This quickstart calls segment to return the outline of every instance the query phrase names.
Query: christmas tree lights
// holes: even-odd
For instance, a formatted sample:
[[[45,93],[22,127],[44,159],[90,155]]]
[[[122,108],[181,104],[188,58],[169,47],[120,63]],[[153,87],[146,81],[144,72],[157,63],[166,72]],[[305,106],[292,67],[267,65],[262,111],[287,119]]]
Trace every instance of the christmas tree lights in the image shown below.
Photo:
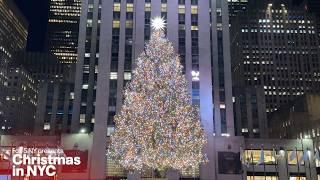
[[[111,159],[115,160],[124,168],[131,171],[141,171],[145,169],[156,169],[160,171],[169,169],[184,170],[198,167],[205,159],[202,151],[203,147],[206,143],[204,132],[201,127],[199,114],[197,108],[191,105],[191,100],[188,90],[188,84],[182,72],[182,68],[179,57],[175,52],[171,43],[165,38],[163,30],[165,26],[164,20],[158,17],[152,20],[153,33],[150,40],[146,45],[144,52],[140,55],[136,61],[136,68],[133,72],[133,78],[124,90],[124,102],[120,111],[114,118],[116,128],[114,133],[111,137],[111,144],[108,151],[108,155]]]

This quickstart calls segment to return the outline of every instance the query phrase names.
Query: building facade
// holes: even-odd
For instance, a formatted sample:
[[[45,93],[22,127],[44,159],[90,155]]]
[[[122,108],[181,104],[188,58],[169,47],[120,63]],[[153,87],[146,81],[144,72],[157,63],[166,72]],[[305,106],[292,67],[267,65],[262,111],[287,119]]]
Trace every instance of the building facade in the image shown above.
[[[243,12],[246,11],[248,3],[249,0],[228,0],[228,5],[230,21],[231,21],[236,18],[238,14]]]
[[[246,138],[268,138],[268,127],[266,110],[265,97],[263,88],[253,88],[247,87],[249,88],[235,88],[234,91],[235,101],[234,105],[235,119],[235,132],[237,136],[243,136]]]
[[[44,81],[40,83],[39,88],[39,95],[37,103],[39,104],[37,107],[36,112],[33,134],[38,135],[58,135],[62,133],[71,133],[70,128],[72,116],[72,111],[74,95],[73,89],[74,87],[74,82],[67,80],[61,81]]]
[[[156,16],[161,16],[167,19],[166,35],[173,44],[176,50],[181,55],[181,61],[184,66],[184,71],[189,82],[189,88],[192,95],[192,102],[200,106],[201,121],[209,138],[213,138],[213,134],[217,136],[234,136],[234,129],[231,78],[229,38],[229,26],[228,5],[226,1],[188,0],[155,0],[135,1],[131,0],[123,1],[117,0],[111,1],[87,0],[82,2],[82,7],[79,33],[78,58],[75,85],[75,96],[72,123],[73,132],[78,132],[82,128],[86,128],[90,132],[94,128],[94,144],[93,148],[94,154],[105,154],[102,144],[105,144],[106,137],[112,133],[114,128],[113,117],[120,109],[122,102],[122,91],[124,86],[131,78],[131,72],[135,65],[134,59],[143,51],[144,43],[149,40],[151,31],[150,20]],[[100,170],[105,168],[105,159],[98,157],[91,166],[96,170],[92,178],[97,178],[105,176]],[[204,167],[200,174],[204,178],[211,179],[210,169],[214,166],[213,160],[208,166]],[[213,144],[209,144],[207,151],[209,152]],[[209,160],[213,156],[209,154]]]
[[[81,6],[81,0],[50,0],[49,4],[48,27],[47,41],[48,43],[48,50],[52,53],[57,56],[60,61],[64,63],[72,63],[76,62],[77,58],[77,51],[78,39],[79,25]]]
[[[282,107],[278,110],[270,114],[270,123],[269,121],[270,126],[269,131],[270,137],[277,138],[286,139],[290,138],[295,139],[308,138],[313,139],[315,145],[318,149],[320,146],[320,114],[318,108],[320,101],[320,95],[317,93],[308,93],[298,98],[293,102]]]
[[[35,120],[35,115],[37,103],[38,91],[38,83],[36,79],[34,79],[26,68],[22,66],[10,66],[8,72],[8,91],[6,95],[6,102],[7,108],[6,115],[6,119],[2,128],[6,133],[12,134],[29,135],[32,133]]]
[[[319,166],[315,161],[312,140],[308,139],[298,140],[283,140],[261,139],[245,139],[242,137],[214,137],[214,143],[215,147],[214,154],[217,159],[215,168],[210,171],[216,172],[209,180],[289,180],[316,180],[319,176],[316,170]],[[0,146],[2,150],[0,153],[0,157],[3,157],[5,151],[11,155],[12,149],[23,145],[28,145],[39,149],[48,148],[62,148],[65,153],[73,152],[80,156],[82,166],[70,170],[59,167],[56,179],[73,179],[84,180],[91,179],[89,175],[95,171],[88,164],[93,156],[91,155],[92,151],[92,134],[63,134],[59,136],[12,136],[0,135]],[[187,173],[183,173],[173,176],[168,173],[167,176],[170,180],[182,180],[199,179],[199,171],[194,171]],[[0,177],[4,179],[10,179],[12,168],[6,161],[0,161],[0,167],[3,167]],[[108,175],[116,175],[113,177],[103,178],[105,179],[127,179],[127,173],[115,166],[113,173]],[[133,175],[128,175],[130,179]]]
[[[249,3],[248,11],[240,15],[235,23],[232,27],[232,59],[234,78],[234,85],[237,87],[243,87],[247,86],[256,87],[261,87],[265,90],[266,111],[271,112],[276,110],[282,105],[284,105],[307,92],[319,91],[319,61],[320,57],[319,44],[319,40],[317,24],[317,19],[300,6],[295,7],[291,5],[290,1],[255,1]]]
[[[34,115],[36,120],[32,123],[32,133],[36,135],[57,135],[70,132],[70,128],[74,95],[73,88],[74,90],[74,78],[75,66],[61,62],[56,56],[50,53],[30,52],[19,52],[16,56],[14,66],[22,66],[28,69],[29,74],[37,81],[38,87],[38,94],[36,111]]]
[[[13,1],[8,0],[0,1],[0,30],[1,28],[0,37],[0,128],[1,126],[0,132],[3,132],[3,130],[7,130],[7,125],[6,123],[8,120],[6,116],[8,105],[6,101],[6,97],[8,92],[8,65],[12,60],[15,51],[18,51],[25,48],[27,40],[27,35],[28,23],[25,18],[17,7]]]

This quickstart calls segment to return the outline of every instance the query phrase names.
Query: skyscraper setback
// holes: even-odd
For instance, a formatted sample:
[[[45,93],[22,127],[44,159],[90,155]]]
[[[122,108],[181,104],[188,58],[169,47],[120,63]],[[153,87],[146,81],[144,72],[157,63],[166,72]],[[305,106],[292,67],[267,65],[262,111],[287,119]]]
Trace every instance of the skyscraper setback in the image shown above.
[[[180,55],[185,74],[188,80],[193,104],[200,106],[201,121],[209,138],[213,138],[213,133],[217,136],[234,136],[232,96],[229,39],[229,26],[228,5],[226,1],[222,0],[215,1],[199,0],[186,1],[182,0],[140,0],[129,0],[125,1],[115,0],[111,1],[85,0],[82,4],[82,8],[79,34],[78,57],[75,85],[75,96],[72,123],[73,132],[78,132],[82,127],[91,132],[94,125],[93,154],[105,155],[105,149],[101,145],[105,143],[107,135],[111,134],[114,128],[113,117],[120,109],[122,102],[122,89],[131,78],[131,72],[135,65],[135,60],[143,50],[145,41],[149,40],[151,31],[150,20],[157,16],[167,17],[167,37],[173,44],[176,50]],[[105,167],[105,161],[100,157],[91,164],[91,169],[96,169],[95,178],[102,176],[100,169]],[[201,176],[210,178],[210,171],[206,170]],[[208,157],[213,159],[213,154],[209,153]],[[208,148],[212,148],[211,139]],[[206,167],[211,168],[215,165],[211,164]]]
[[[79,25],[81,6],[81,0],[50,0],[49,5],[49,14],[47,39],[48,45],[48,50],[57,56],[60,61],[64,63],[72,63],[76,62],[77,58],[77,51],[78,35]]]

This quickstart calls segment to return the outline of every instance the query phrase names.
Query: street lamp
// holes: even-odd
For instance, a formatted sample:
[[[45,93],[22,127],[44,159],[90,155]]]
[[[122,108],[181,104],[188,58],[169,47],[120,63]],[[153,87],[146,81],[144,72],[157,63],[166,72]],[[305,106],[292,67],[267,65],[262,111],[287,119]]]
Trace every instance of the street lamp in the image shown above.
[[[81,134],[83,134],[87,132],[86,128],[81,128],[80,131]]]

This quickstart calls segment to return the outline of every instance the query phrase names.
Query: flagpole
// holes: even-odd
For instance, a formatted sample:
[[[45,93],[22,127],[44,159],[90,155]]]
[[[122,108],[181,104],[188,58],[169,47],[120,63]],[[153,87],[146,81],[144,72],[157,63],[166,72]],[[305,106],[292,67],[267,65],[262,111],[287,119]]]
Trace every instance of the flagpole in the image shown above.
[[[302,137],[300,140],[301,140],[302,149],[303,153],[303,158],[305,154],[303,142],[303,141]],[[304,158],[304,164],[306,176],[307,176],[307,169],[306,165],[306,161]],[[308,156],[308,154],[306,155]],[[309,159],[310,158],[308,158],[308,159]],[[311,180],[311,177],[310,178]]]
[[[244,150],[241,144],[240,144],[239,148],[240,154],[241,165],[242,173],[241,179],[243,180],[243,176],[244,172],[243,163],[244,159],[243,161],[244,157],[243,159]]]
[[[297,147],[295,147],[296,151],[296,157],[297,163],[298,173],[299,178],[300,176],[300,163],[298,157],[298,152]]]
[[[252,144],[251,147],[251,161],[253,172],[253,180],[255,179],[255,172],[253,159],[253,155]]]
[[[289,165],[288,160],[288,153],[286,148],[284,151],[285,161],[287,173],[287,176],[290,177],[289,168],[289,167],[288,163]]]
[[[265,180],[267,180],[266,177],[266,171],[265,162],[264,151],[264,147],[262,144],[262,151],[260,156],[263,155],[263,158],[259,157],[263,160],[262,164],[263,163],[264,172]]]
[[[276,154],[277,153],[276,150],[275,145],[273,145],[273,157],[275,161],[274,162],[274,166],[277,178],[279,176],[278,173],[277,163]]]
[[[310,151],[308,148],[307,151],[308,163],[309,169],[310,179],[312,179],[311,168],[311,159],[310,161],[311,158],[309,154],[309,150]]]

